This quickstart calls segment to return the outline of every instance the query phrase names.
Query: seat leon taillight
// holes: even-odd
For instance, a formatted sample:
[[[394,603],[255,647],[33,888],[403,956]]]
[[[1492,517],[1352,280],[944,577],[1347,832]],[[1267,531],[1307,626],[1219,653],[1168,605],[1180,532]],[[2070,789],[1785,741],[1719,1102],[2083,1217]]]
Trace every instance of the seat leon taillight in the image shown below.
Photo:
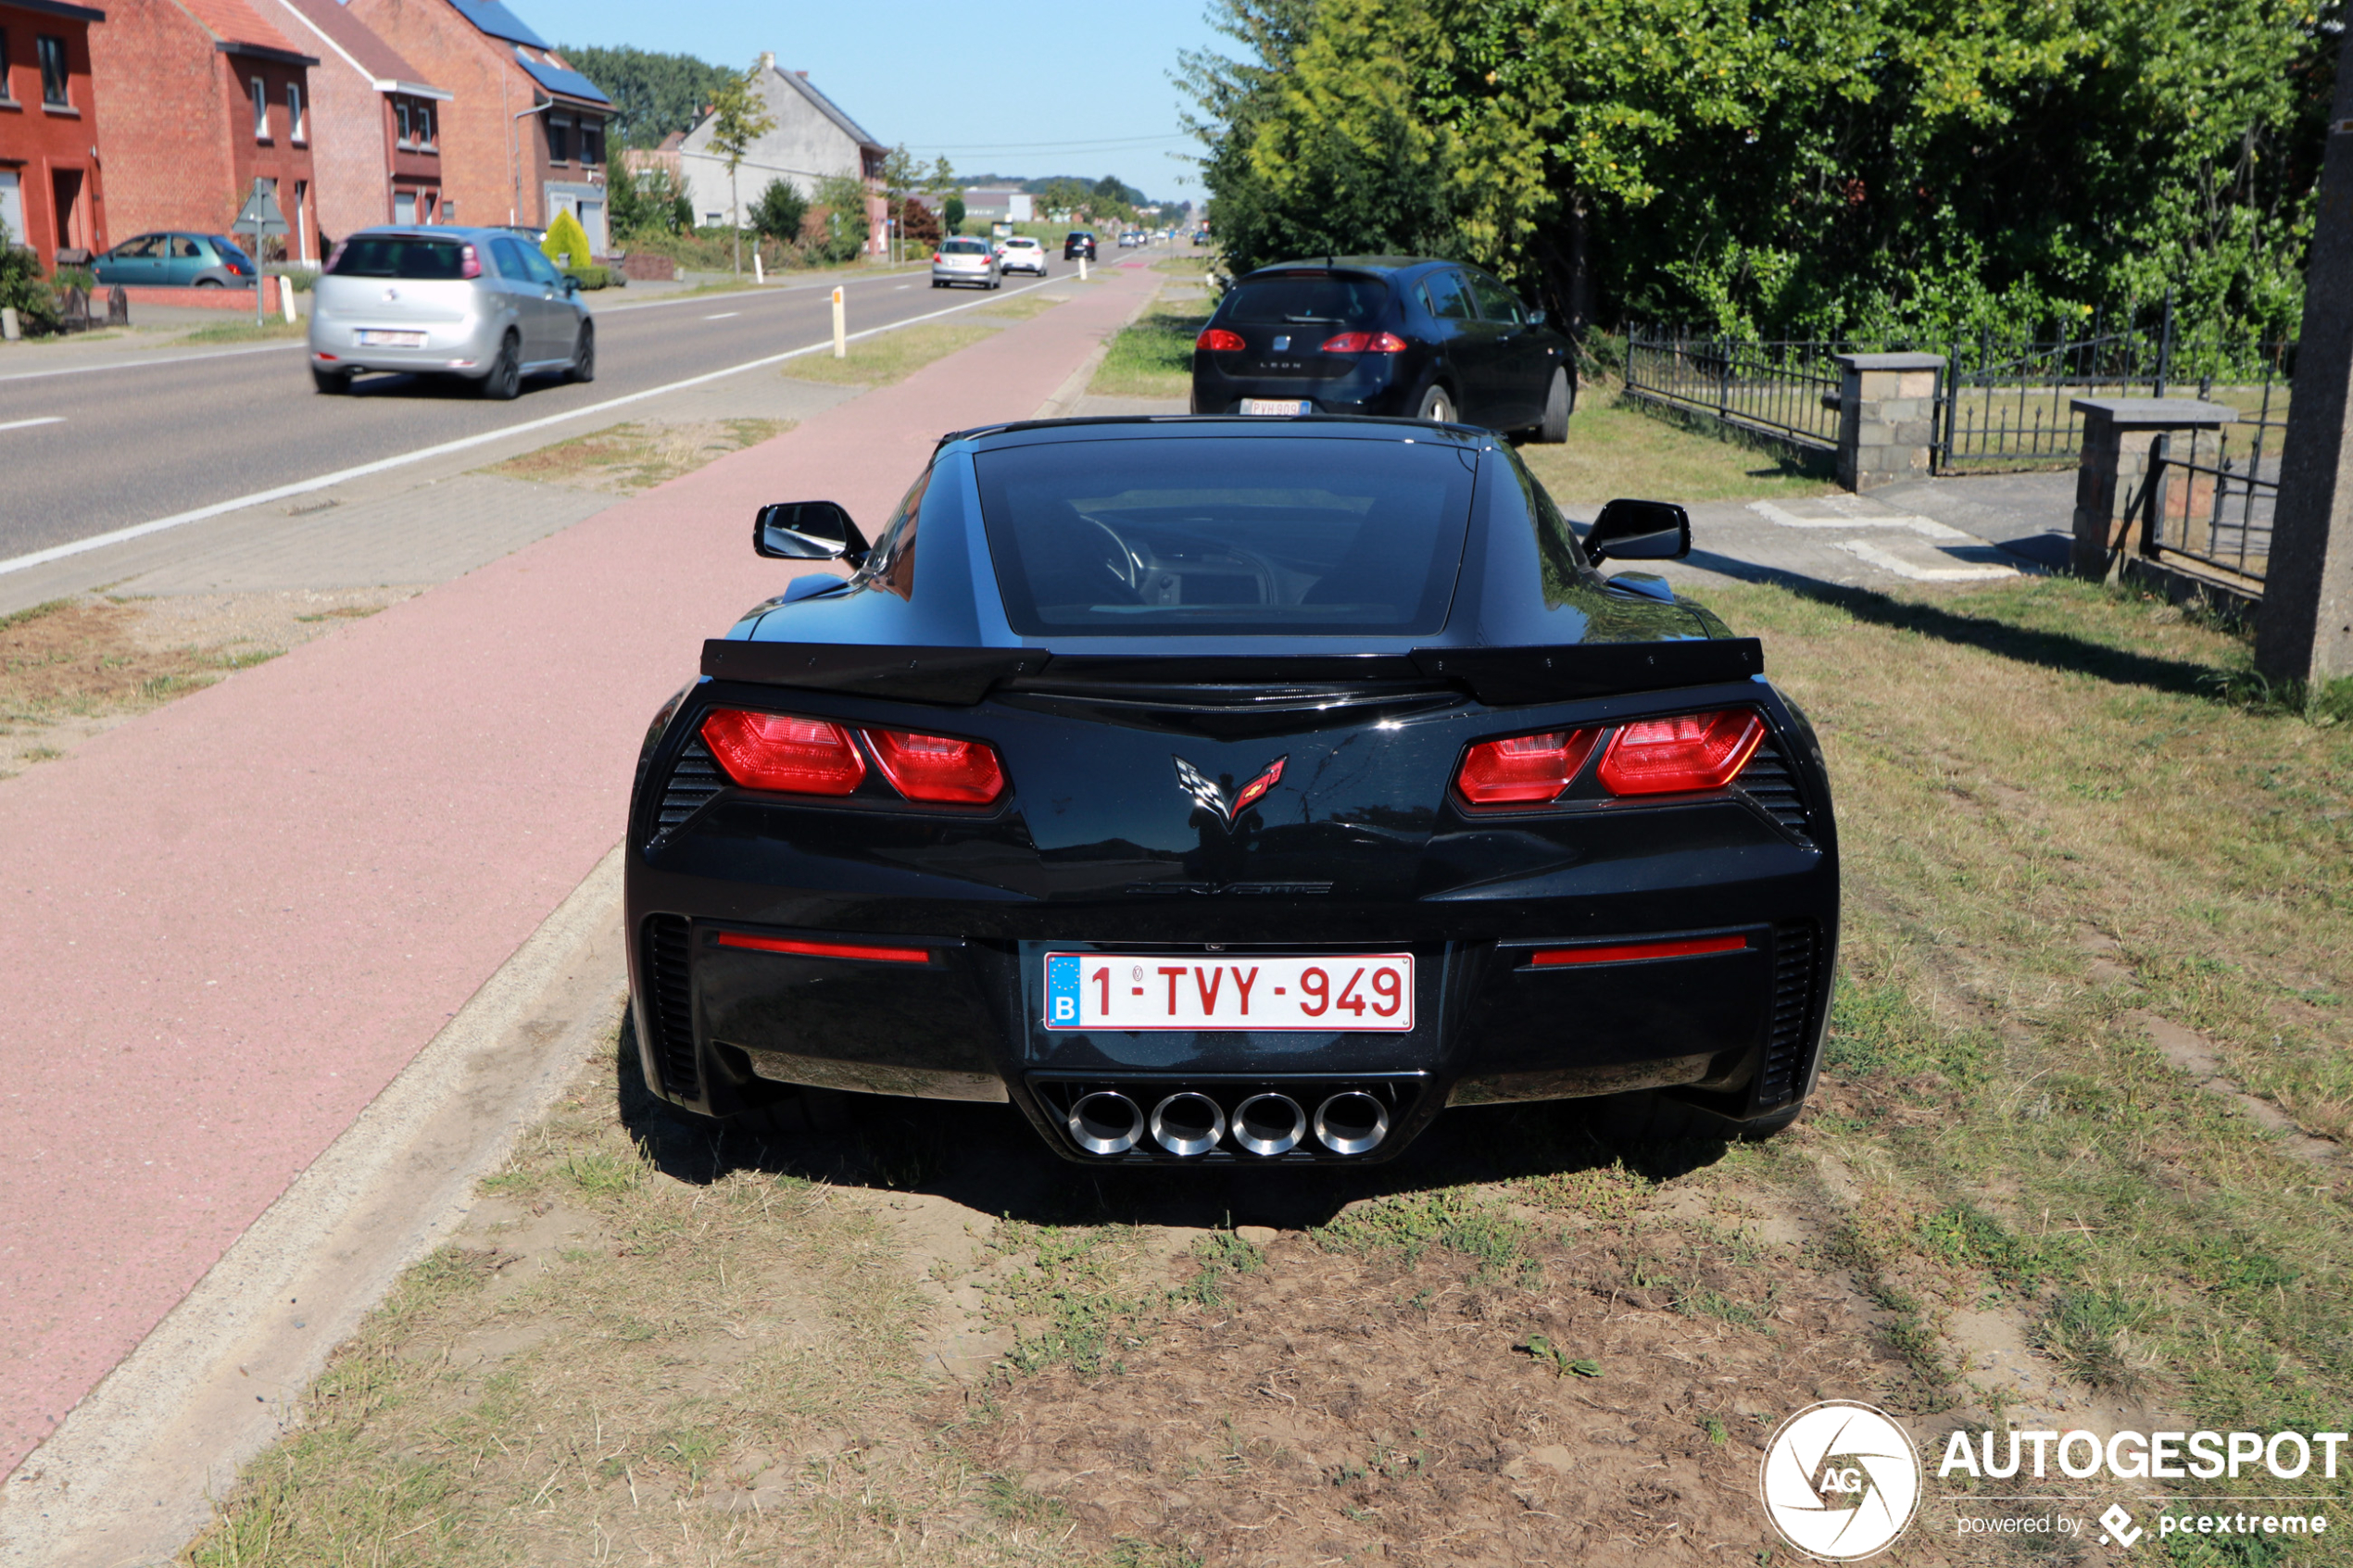
[[[1545,802],[1558,797],[1583,766],[1601,733],[1593,728],[1533,734],[1479,743],[1469,747],[1457,775],[1457,787],[1466,801],[1476,808]]]
[[[839,797],[854,792],[865,775],[866,765],[848,729],[824,721],[722,709],[708,713],[699,731],[718,764],[735,783],[746,788]]]
[[[1196,349],[1216,352],[1240,351],[1246,348],[1246,341],[1239,334],[1227,329],[1212,327],[1201,332],[1196,342]]]
[[[1598,771],[1599,782],[1615,796],[1676,793],[1723,788],[1742,771],[1766,735],[1762,717],[1753,709],[1734,709],[1629,723],[1619,728],[1604,755]]]
[[[1331,336],[1320,345],[1319,352],[1332,355],[1370,353],[1382,354],[1404,353],[1408,345],[1403,339],[1390,332],[1347,332]]]
[[[984,805],[997,798],[1004,787],[1004,771],[994,748],[985,743],[921,734],[876,729],[862,732],[887,779],[912,801]]]

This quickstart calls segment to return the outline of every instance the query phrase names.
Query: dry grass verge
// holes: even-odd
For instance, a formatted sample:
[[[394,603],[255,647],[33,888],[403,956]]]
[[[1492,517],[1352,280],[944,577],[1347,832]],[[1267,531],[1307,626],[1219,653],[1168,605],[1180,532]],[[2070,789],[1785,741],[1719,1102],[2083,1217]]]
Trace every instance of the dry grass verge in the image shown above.
[[[1730,433],[1700,432],[1621,396],[1610,383],[1590,382],[1580,387],[1567,442],[1558,445],[1523,444],[1518,452],[1546,488],[1566,506],[1582,509],[1618,496],[1671,498],[1682,502],[1792,497],[1831,494],[1836,489],[1825,466],[1798,460],[1782,446]]]
[[[794,428],[791,421],[745,418],[686,422],[632,421],[551,445],[488,467],[486,472],[609,494],[632,495],[686,474],[720,458],[775,437]]]
[[[1074,296],[1068,294],[1034,288],[993,304],[979,307],[969,313],[973,320],[1023,320],[1031,319]]]
[[[999,328],[964,322],[946,321],[909,326],[848,344],[846,358],[836,359],[824,350],[787,361],[782,372],[786,379],[871,388],[896,383],[927,365],[985,339]]]

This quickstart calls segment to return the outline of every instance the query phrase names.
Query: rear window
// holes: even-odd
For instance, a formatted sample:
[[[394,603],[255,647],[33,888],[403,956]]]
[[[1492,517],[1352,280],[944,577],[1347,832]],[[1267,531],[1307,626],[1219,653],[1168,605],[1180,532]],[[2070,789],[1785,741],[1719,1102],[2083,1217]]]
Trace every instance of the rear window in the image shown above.
[[[456,280],[460,277],[461,245],[452,241],[398,236],[359,236],[347,240],[330,270],[333,275],[410,280]]]
[[[982,452],[975,460],[986,528],[1011,625],[1023,635],[1330,634],[1424,635],[1442,627],[1458,571],[1472,492],[1472,457],[1449,444],[1283,436],[1072,442]]]
[[[989,247],[985,242],[975,239],[952,239],[946,242],[943,247],[944,254],[960,255],[975,255],[987,254]]]
[[[1222,312],[1226,320],[1246,324],[1334,323],[1351,327],[1365,327],[1378,319],[1388,300],[1387,284],[1376,279],[1291,276],[1240,282]]]

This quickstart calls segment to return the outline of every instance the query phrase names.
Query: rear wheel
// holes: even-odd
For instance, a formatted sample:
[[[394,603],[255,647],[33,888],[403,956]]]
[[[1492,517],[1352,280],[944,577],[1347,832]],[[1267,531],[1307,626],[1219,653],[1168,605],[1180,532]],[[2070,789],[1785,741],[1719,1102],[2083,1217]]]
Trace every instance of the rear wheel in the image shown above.
[[[574,358],[569,370],[569,378],[575,383],[589,383],[595,380],[596,370],[594,328],[591,322],[584,321],[581,326]]]
[[[480,395],[492,400],[511,400],[519,395],[521,388],[521,359],[519,338],[510,332],[503,338],[497,354],[487,374],[479,385]]]
[[[1534,440],[1545,444],[1561,444],[1566,442],[1573,402],[1573,396],[1567,370],[1563,367],[1555,369],[1548,390],[1543,419],[1535,433]]]
[[[1457,421],[1458,412],[1448,391],[1441,386],[1433,384],[1423,395],[1416,415],[1416,419],[1438,423],[1452,423]]]
[[[330,370],[313,367],[311,372],[316,391],[321,395],[339,395],[348,392],[351,383],[351,373],[346,370]]]

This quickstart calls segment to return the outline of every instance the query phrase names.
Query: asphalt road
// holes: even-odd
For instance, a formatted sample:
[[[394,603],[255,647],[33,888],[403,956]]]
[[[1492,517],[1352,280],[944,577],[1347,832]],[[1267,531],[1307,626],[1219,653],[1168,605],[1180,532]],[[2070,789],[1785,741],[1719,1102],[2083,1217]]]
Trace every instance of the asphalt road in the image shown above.
[[[514,402],[484,402],[464,383],[406,376],[362,377],[349,396],[320,396],[312,387],[302,345],[232,355],[184,350],[166,363],[0,380],[0,560],[685,379],[824,340],[831,332],[830,283],[720,294],[629,307],[623,297],[598,314],[598,381],[585,385],[537,377]],[[975,300],[974,291],[935,291],[920,271],[849,281],[848,324],[853,332]],[[1037,284],[1009,280],[999,299]],[[615,410],[616,422],[644,409]],[[1076,269],[1056,264],[1055,280]],[[579,433],[560,428],[547,440]]]

